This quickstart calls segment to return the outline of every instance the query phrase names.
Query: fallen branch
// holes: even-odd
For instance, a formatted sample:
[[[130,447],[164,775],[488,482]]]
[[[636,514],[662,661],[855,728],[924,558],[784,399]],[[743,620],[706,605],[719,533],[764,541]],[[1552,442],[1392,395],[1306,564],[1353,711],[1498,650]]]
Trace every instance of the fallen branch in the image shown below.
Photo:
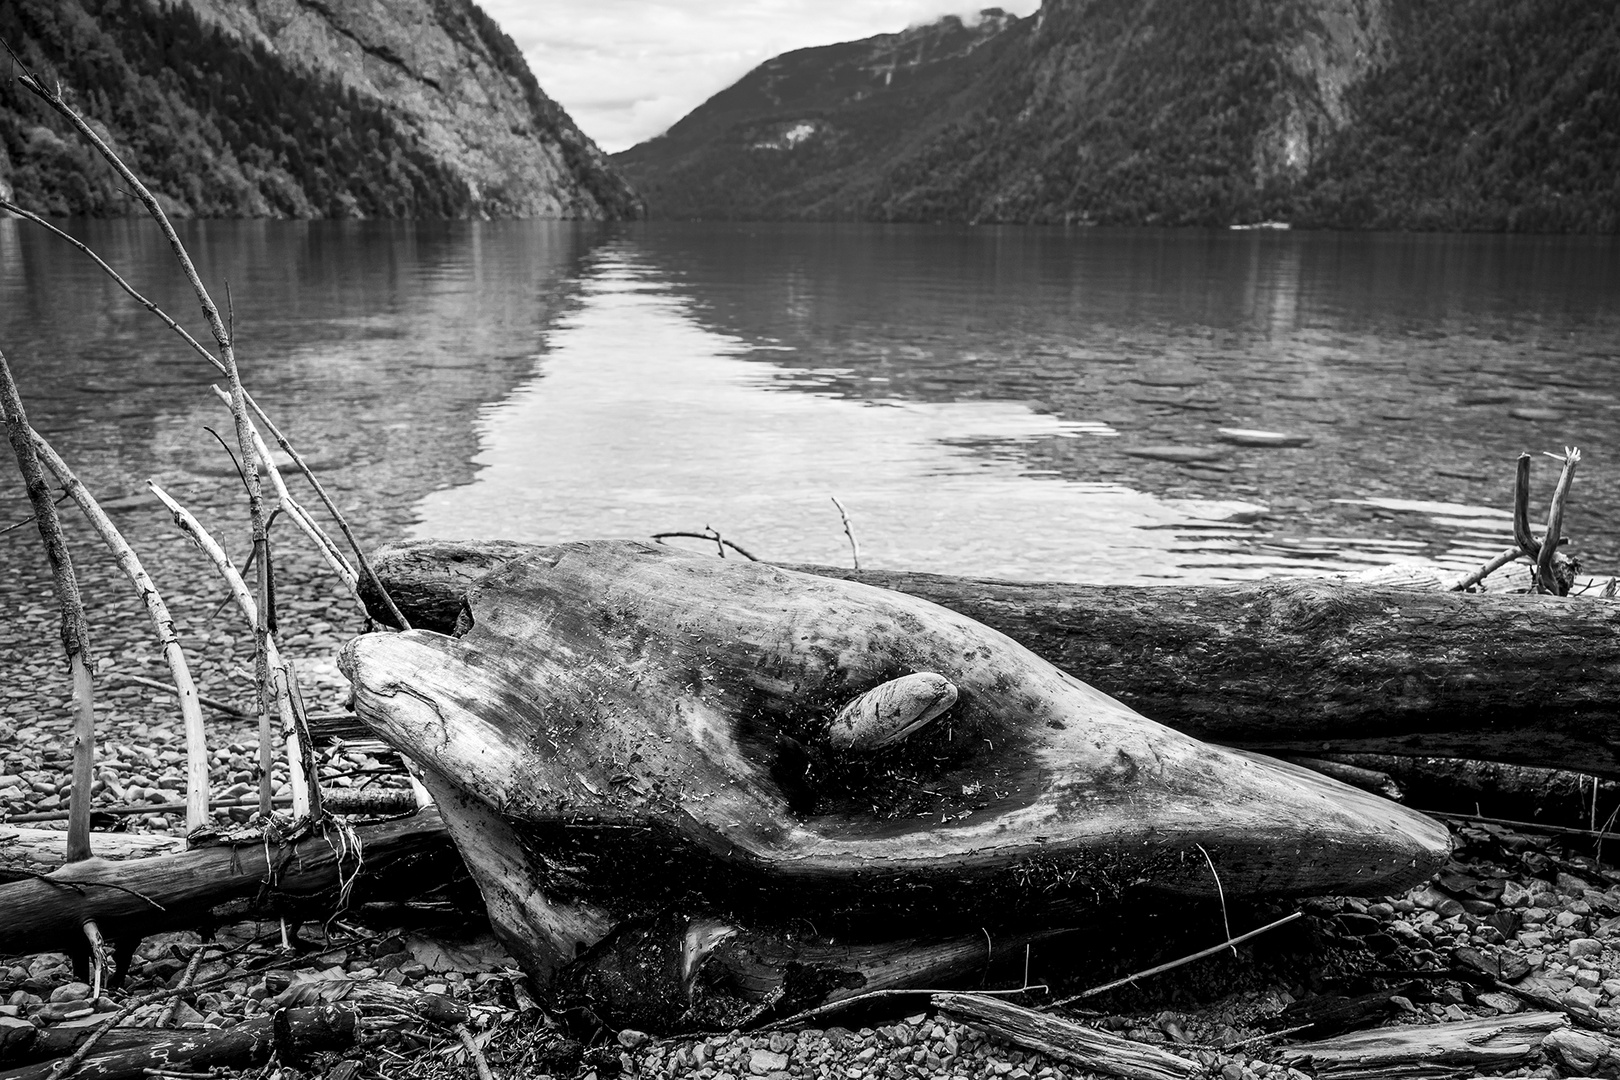
[[[1199,1062],[1151,1046],[982,995],[946,993],[933,996],[932,1005],[944,1013],[984,1028],[990,1036],[1085,1069],[1132,1080],[1187,1080],[1204,1072]]]
[[[1283,1061],[1290,1066],[1314,1069],[1319,1080],[1373,1080],[1399,1074],[1399,1069],[1416,1066],[1458,1069],[1485,1068],[1494,1071],[1514,1068],[1534,1054],[1548,1034],[1568,1023],[1560,1012],[1536,1012],[1447,1023],[1382,1028],[1284,1048]]]
[[[260,909],[297,913],[330,911],[347,880],[356,879],[360,893],[391,898],[442,883],[459,871],[460,863],[436,812],[428,811],[408,818],[355,829],[363,845],[363,856],[321,833],[281,846],[260,838],[247,843],[195,847],[177,854],[120,862],[93,859],[71,863],[51,872],[0,885],[0,910],[8,914],[0,926],[0,954],[13,955],[80,948],[82,923],[94,918],[111,941],[123,941],[167,930],[194,928],[221,904],[249,899]]]
[[[354,1010],[328,1005],[285,1010],[272,1016],[251,1019],[229,1029],[173,1032],[142,1031],[139,1040],[132,1036],[122,1046],[84,1059],[72,1074],[76,1080],[144,1080],[151,1071],[168,1072],[180,1067],[195,1072],[217,1069],[244,1069],[264,1065],[274,1056],[294,1061],[316,1051],[345,1049],[354,1043],[360,1024]],[[0,1080],[56,1080],[66,1073],[56,1071],[62,1063],[46,1063],[0,1072]]]

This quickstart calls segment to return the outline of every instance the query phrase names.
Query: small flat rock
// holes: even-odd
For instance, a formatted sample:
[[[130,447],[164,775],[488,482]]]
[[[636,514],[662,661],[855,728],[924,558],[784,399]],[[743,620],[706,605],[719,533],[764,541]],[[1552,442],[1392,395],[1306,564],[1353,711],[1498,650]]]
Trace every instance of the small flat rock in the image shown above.
[[[1216,447],[1189,445],[1147,445],[1127,449],[1123,451],[1129,456],[1179,463],[1202,462],[1216,461],[1226,456],[1226,450]]]
[[[771,1073],[785,1071],[789,1065],[787,1055],[763,1049],[754,1049],[749,1056],[748,1068],[751,1073],[762,1076]]]
[[[1307,445],[1312,439],[1308,436],[1257,429],[1235,428],[1220,428],[1218,434],[1222,441],[1237,445],[1253,447],[1291,447]]]
[[[1561,420],[1564,414],[1559,410],[1543,407],[1520,407],[1509,410],[1509,416],[1523,420],[1551,422]]]

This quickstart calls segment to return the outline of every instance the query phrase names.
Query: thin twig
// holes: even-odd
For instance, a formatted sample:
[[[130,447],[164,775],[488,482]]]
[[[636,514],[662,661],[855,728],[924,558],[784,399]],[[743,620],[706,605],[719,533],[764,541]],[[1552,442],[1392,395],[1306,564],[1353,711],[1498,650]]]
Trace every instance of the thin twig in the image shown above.
[[[78,583],[20,394],[5,357],[0,352],[0,413],[20,469],[52,572],[54,586],[60,610],[62,643],[71,671],[76,710],[73,734],[73,761],[66,857],[69,862],[90,858],[89,808],[93,778],[95,727],[92,675],[88,660],[88,629]]]
[[[1223,921],[1223,929],[1228,940],[1232,940],[1227,906],[1224,896],[1224,890],[1221,880],[1211,857],[1201,843],[1195,845],[1203,855],[1214,879],[1217,889]],[[1233,956],[1237,955],[1235,944],[1232,948]]]
[[[187,833],[192,832],[208,824],[209,770],[206,731],[200,708],[200,698],[180,644],[172,615],[135,552],[80,480],[38,431],[32,433],[35,449],[110,550],[115,561],[141,597],[171,673],[173,685],[164,687],[177,695],[186,737],[187,761]]]
[[[874,1001],[913,996],[955,993],[960,991],[935,988],[891,989],[871,991],[846,998],[800,1012],[779,1020],[769,1022],[761,1026],[760,1030],[768,1030],[794,1026],[829,1015],[833,1015]],[[1044,983],[1015,989],[995,990],[974,990],[974,994],[985,996],[1010,996],[1033,992],[1050,993],[1050,987]]]
[[[759,558],[732,541],[722,537],[715,531],[711,529],[703,533],[679,531],[652,534],[651,538],[662,544],[666,538],[688,538],[715,541],[735,551],[750,561],[761,561]]]
[[[1449,587],[1447,591],[1465,591],[1479,584],[1490,575],[1525,554],[1518,546],[1506,549],[1490,559],[1480,567],[1459,578]]]
[[[1120,978],[1052,1003],[1045,1008],[1057,1008],[1135,982],[1140,979],[1163,973],[1221,952],[1302,917],[1304,912],[1296,912],[1283,918],[1211,947],[1163,964]]]
[[[842,520],[844,530],[852,548],[853,567],[856,571],[860,569],[860,551],[857,539],[852,529],[851,521],[842,504],[836,496],[830,496],[831,500],[837,508]]]
[[[111,684],[124,683],[141,685],[160,690],[173,691],[174,687],[161,681],[137,675],[115,672],[103,676],[104,680]],[[219,712],[238,717],[248,717],[252,715],[248,710],[216,699],[198,694],[197,699],[200,704]]]

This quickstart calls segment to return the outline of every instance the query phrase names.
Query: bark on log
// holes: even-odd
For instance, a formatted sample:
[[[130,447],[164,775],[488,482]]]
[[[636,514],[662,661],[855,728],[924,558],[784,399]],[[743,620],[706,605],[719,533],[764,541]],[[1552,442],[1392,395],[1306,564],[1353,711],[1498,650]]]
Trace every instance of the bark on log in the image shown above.
[[[1382,753],[1496,760],[1620,777],[1620,733],[1613,702],[1620,697],[1620,609],[1600,601],[1538,596],[1438,593],[1347,585],[1327,580],[1275,580],[1243,585],[1134,587],[992,581],[929,574],[803,566],[797,570],[872,584],[928,599],[1005,633],[1038,655],[1160,722],[1210,742],[1277,753]],[[377,570],[415,625],[450,633],[466,586],[520,552],[540,549],[508,542],[420,542],[396,545],[379,554]]]
[[[1477,1068],[1496,1070],[1515,1068],[1537,1051],[1548,1034],[1567,1025],[1568,1019],[1559,1012],[1536,1012],[1450,1023],[1382,1028],[1285,1048],[1282,1053],[1284,1063],[1294,1067],[1313,1069],[1318,1080],[1371,1080],[1394,1077],[1446,1077]]]
[[[1204,1072],[1200,1063],[1161,1049],[986,996],[971,994],[936,994],[931,1000],[934,1007],[959,1019],[983,1027],[991,1036],[1085,1069],[1131,1080],[1187,1080]]]
[[[83,940],[82,923],[93,918],[107,938],[123,942],[166,930],[190,928],[207,921],[214,909],[234,901],[251,901],[260,909],[294,915],[334,910],[350,874],[357,874],[345,902],[357,904],[372,896],[390,898],[449,879],[462,865],[437,814],[429,810],[413,817],[355,829],[360,851],[346,850],[340,835],[315,835],[285,847],[256,843],[200,847],[176,854],[119,862],[94,858],[0,885],[0,955],[77,950]]]
[[[758,564],[716,560],[651,545],[607,542],[562,546],[505,564],[467,597],[467,632],[457,639],[422,631],[358,638],[343,653],[359,716],[419,764],[513,954],[545,981],[581,953],[614,952],[636,933],[655,939],[635,969],[673,964],[685,988],[710,956],[741,940],[758,960],[769,941],[787,943],[768,964],[813,971],[798,1008],[870,981],[865,970],[843,968],[816,951],[837,942],[905,952],[923,935],[947,942],[987,927],[1027,932],[1070,925],[1078,914],[1142,893],[1215,898],[1212,858],[1227,896],[1394,892],[1427,877],[1450,849],[1445,829],[1416,813],[1290,765],[1204,745],[1143,718],[987,628],[912,596]],[[956,689],[955,703],[935,718],[937,683],[907,678],[927,671]],[[900,679],[908,689],[867,698],[873,709],[841,714],[847,704]]]
[[[156,1031],[144,1028],[118,1032],[118,1046],[88,1056],[71,1074],[74,1080],[146,1080],[147,1070],[193,1073],[219,1068],[243,1069],[267,1064],[273,1055],[292,1062],[319,1051],[344,1049],[354,1044],[359,1022],[353,1010],[329,1005],[285,1010],[273,1016],[259,1017],[225,1030]],[[46,1080],[56,1063],[46,1062],[0,1072],[0,1080]]]
[[[0,825],[0,882],[18,880],[54,870],[64,864],[67,832],[60,830],[24,828]],[[184,849],[185,843],[182,838],[164,835],[108,832],[91,834],[92,849],[97,858],[108,861],[120,861],[174,853]]]

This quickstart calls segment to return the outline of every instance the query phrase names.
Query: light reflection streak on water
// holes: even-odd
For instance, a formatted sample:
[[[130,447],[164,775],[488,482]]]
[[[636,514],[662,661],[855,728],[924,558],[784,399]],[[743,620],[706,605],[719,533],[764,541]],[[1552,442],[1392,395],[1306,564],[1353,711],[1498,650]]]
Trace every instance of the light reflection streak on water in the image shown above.
[[[793,350],[727,335],[692,319],[685,299],[623,245],[598,254],[583,280],[580,306],[549,329],[534,378],[481,414],[477,478],[470,485],[429,495],[420,505],[418,535],[451,538],[501,536],[545,542],[603,536],[646,537],[653,532],[710,528],[772,560],[843,563],[849,555],[831,495],[838,495],[853,517],[867,565],[989,576],[1124,582],[1240,580],[1280,574],[1325,573],[1402,559],[1409,545],[1334,537],[1331,544],[1272,543],[1252,522],[1265,508],[1242,501],[1160,498],[1115,482],[1065,480],[1027,466],[1026,450],[1043,439],[1108,439],[1114,431],[1099,420],[1062,421],[1014,402],[862,400],[816,391],[815,382],[844,374],[843,368],[789,369],[769,357]]]

